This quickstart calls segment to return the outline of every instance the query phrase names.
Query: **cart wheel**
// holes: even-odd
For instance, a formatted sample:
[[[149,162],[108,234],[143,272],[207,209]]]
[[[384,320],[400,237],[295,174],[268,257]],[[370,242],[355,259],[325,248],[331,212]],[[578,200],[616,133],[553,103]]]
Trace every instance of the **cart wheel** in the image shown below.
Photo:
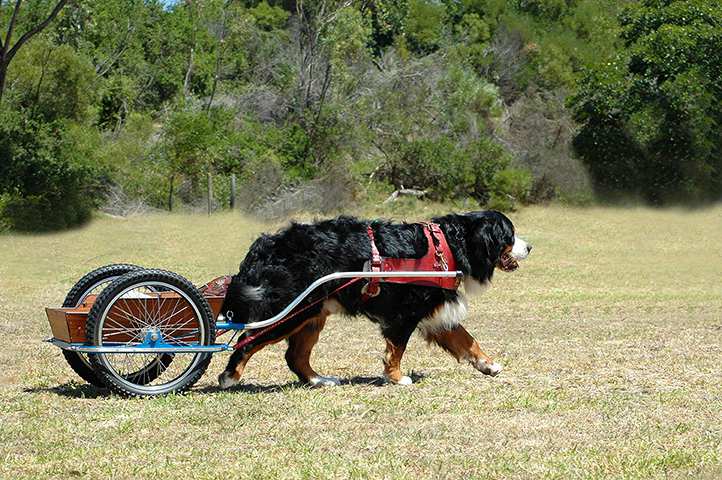
[[[215,324],[209,305],[199,290],[183,277],[172,272],[153,269],[129,272],[113,281],[97,298],[89,313],[86,325],[86,336],[92,344],[98,346],[134,346],[153,340],[180,347],[195,345],[211,345],[215,340]],[[198,381],[207,368],[211,358],[210,353],[184,352],[172,352],[172,365],[160,360],[153,371],[146,369],[159,354],[131,353],[100,353],[88,355],[92,367],[105,384],[117,393],[128,396],[150,396],[185,391]],[[135,374],[144,369],[145,373],[139,376]]]
[[[132,271],[142,270],[142,267],[131,264],[111,264],[96,269],[83,276],[70,290],[63,303],[63,307],[74,307],[80,305],[91,293],[99,294],[110,282],[123,275]],[[96,387],[105,388],[105,383],[96,374],[85,353],[62,350],[62,353],[70,367],[83,379]],[[173,354],[166,353],[158,355],[136,371],[128,375],[135,383],[144,380],[152,380],[163,367],[169,365],[173,358]]]
[[[140,270],[141,267],[130,264],[111,264],[96,269],[88,273],[78,280],[68,293],[62,305],[69,308],[74,307],[80,304],[92,293],[99,293],[102,288],[116,278],[131,271]],[[93,385],[99,387],[105,387],[105,385],[98,377],[89,362],[87,355],[83,353],[66,350],[62,350],[62,353],[72,370],[84,380]]]

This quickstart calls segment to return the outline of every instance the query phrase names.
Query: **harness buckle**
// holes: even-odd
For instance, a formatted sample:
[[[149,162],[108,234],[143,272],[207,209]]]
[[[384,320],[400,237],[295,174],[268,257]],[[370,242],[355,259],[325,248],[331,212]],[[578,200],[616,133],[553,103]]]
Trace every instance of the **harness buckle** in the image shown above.
[[[448,264],[444,255],[443,252],[437,250],[435,253],[436,261],[437,259],[437,264],[436,264],[440,269],[444,271],[448,271]]]
[[[361,292],[365,299],[369,298],[373,298],[379,295],[381,290],[380,286],[378,282],[369,281],[362,287]]]

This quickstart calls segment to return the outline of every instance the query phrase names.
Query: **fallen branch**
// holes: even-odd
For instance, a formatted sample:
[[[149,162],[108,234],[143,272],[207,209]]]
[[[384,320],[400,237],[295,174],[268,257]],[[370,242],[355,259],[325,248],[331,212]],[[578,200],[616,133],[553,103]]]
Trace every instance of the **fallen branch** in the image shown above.
[[[385,204],[396,201],[398,197],[403,195],[417,197],[415,198],[420,198],[426,195],[427,191],[423,190],[409,189],[402,188],[395,191],[382,203]]]

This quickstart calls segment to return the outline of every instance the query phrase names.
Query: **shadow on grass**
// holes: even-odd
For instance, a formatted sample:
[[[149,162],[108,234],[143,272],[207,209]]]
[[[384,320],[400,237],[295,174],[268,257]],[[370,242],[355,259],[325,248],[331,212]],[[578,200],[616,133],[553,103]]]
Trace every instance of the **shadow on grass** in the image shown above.
[[[264,393],[271,393],[285,390],[298,388],[309,389],[315,389],[334,388],[321,386],[313,387],[299,381],[280,384],[275,384],[267,385],[248,383],[240,383],[224,390],[215,385],[202,388],[192,391],[202,393],[231,392],[238,392],[255,394]],[[377,376],[355,376],[347,378],[339,378],[340,386],[368,386],[381,387],[389,385],[385,378]],[[412,379],[414,383],[421,381],[426,378],[425,374],[418,372],[411,372],[409,375]]]
[[[53,387],[45,387],[27,388],[23,390],[26,393],[52,393],[69,398],[80,398],[93,399],[110,395],[110,391],[104,388],[100,388],[89,384],[81,384],[73,382],[63,384]]]
[[[45,387],[27,388],[22,391],[26,393],[50,393],[69,398],[77,398],[92,399],[111,396],[110,390],[87,384],[80,384],[73,381],[53,387]],[[300,381],[280,384],[272,384],[268,385],[249,383],[241,383],[225,390],[216,385],[190,390],[189,394],[210,394],[222,392],[238,392],[252,394],[265,394],[298,388],[332,388],[330,387],[310,387]],[[379,387],[386,386],[387,382],[383,377],[373,376],[355,376],[347,378],[339,378],[341,386],[372,386]],[[424,379],[427,375],[417,372],[411,372],[409,375],[415,384]]]

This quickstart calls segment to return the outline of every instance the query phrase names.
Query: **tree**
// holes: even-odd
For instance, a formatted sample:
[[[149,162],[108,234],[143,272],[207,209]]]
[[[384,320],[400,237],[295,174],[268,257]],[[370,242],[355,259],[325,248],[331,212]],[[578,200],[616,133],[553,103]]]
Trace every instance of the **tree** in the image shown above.
[[[583,125],[574,141],[575,149],[589,167],[598,192],[608,195],[623,193],[639,194],[648,201],[656,204],[672,201],[698,201],[719,199],[722,188],[722,139],[719,133],[722,122],[722,32],[720,25],[722,2],[701,0],[676,1],[644,0],[638,5],[625,11],[621,16],[622,32],[625,48],[615,61],[609,62],[590,70],[572,102],[577,120]]]
[[[17,41],[13,44],[13,37],[15,28],[17,25],[23,0],[16,0],[15,4],[11,12],[9,21],[4,39],[0,38],[0,103],[4,92],[8,68],[10,63],[17,53],[29,40],[47,27],[60,12],[69,0],[59,0],[44,20],[43,20],[31,27],[19,37]],[[0,1],[0,7],[2,7],[4,2]]]

